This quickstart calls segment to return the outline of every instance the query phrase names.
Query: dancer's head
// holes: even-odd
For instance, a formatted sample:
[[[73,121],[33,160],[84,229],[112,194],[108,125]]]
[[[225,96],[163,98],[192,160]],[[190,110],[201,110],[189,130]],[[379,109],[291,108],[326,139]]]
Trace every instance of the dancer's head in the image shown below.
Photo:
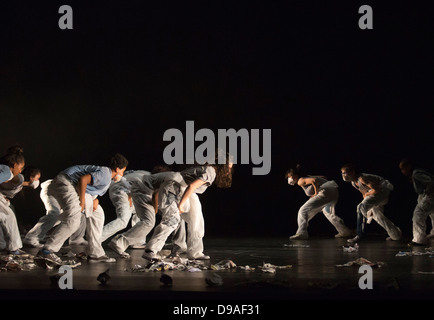
[[[13,175],[14,176],[15,176],[21,173],[25,165],[25,161],[23,153],[23,149],[19,146],[15,146],[8,148],[6,155],[5,155],[0,159],[0,163],[9,166]]]
[[[28,182],[28,186],[29,186],[35,189],[39,186],[41,174],[41,172],[39,168],[32,166],[26,166],[22,173],[24,177],[24,181]]]
[[[414,167],[413,168],[413,163],[408,159],[402,159],[399,164],[399,167],[402,174],[407,177],[411,177]]]
[[[355,164],[346,164],[341,167],[341,169],[342,179],[347,182],[356,181],[360,175],[360,172],[358,168]]]
[[[216,171],[216,177],[214,182],[218,188],[227,188],[231,187],[232,183],[232,177],[234,168],[233,165],[233,160],[231,155],[227,152],[225,152],[220,149],[217,149],[214,164],[212,164]]]
[[[297,166],[292,167],[287,171],[285,175],[285,179],[287,179],[289,185],[296,185],[299,179],[302,175],[301,170],[301,165],[299,164],[295,165]]]
[[[108,167],[112,170],[112,179],[116,182],[120,181],[126,168],[128,165],[128,160],[122,155],[118,153],[115,154],[115,155],[111,157]]]

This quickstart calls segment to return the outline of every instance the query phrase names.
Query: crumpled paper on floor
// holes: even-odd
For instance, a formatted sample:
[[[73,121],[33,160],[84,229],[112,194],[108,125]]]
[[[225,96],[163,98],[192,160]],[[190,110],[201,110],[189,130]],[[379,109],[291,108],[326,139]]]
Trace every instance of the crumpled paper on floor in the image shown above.
[[[295,248],[307,248],[311,246],[307,244],[306,244],[284,244],[284,247]]]
[[[257,270],[249,265],[243,266],[238,266],[231,260],[226,259],[210,265],[206,266],[204,262],[200,260],[194,260],[184,259],[177,256],[172,258],[144,265],[137,264],[132,267],[126,268],[125,271],[132,272],[140,272],[161,271],[176,270],[192,272],[200,272],[204,270],[222,271],[223,270],[242,270],[247,272]],[[269,273],[275,273],[277,269],[282,269],[291,268],[293,265],[279,266],[264,262],[259,268],[262,272]]]
[[[262,272],[267,273],[275,273],[277,269],[285,269],[292,268],[292,265],[279,266],[271,264],[272,263],[266,263],[264,262],[262,266],[258,266],[261,270]]]
[[[372,267],[377,267],[379,268],[386,265],[385,262],[372,262],[367,259],[361,257],[357,259],[352,261],[348,261],[347,263],[343,264],[336,265],[336,267],[349,267],[355,265],[360,265],[358,266],[364,265],[368,265]]]
[[[400,251],[395,255],[396,257],[409,256],[418,256],[427,255],[431,258],[433,258],[434,256],[434,247],[429,247],[422,251],[414,251],[416,250],[410,251]]]
[[[343,250],[343,252],[350,252],[348,253],[357,252],[359,248],[359,247],[357,243],[355,243],[354,246],[342,246]]]
[[[26,253],[18,255],[9,254],[0,255],[0,272],[11,271],[31,271],[40,268],[51,270],[59,266],[41,257],[36,256]],[[72,259],[63,260],[63,265],[69,265],[73,268],[81,264]]]
[[[1,272],[8,271],[29,271],[34,269],[38,266],[36,266],[33,259],[34,257],[33,255],[27,254],[15,255],[11,254],[7,254],[5,255],[1,255],[0,258],[0,270]]]

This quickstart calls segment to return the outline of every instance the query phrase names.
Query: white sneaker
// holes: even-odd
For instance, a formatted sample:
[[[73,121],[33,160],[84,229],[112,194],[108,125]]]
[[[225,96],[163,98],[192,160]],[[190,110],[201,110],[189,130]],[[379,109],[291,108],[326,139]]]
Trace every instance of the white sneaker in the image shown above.
[[[109,247],[123,258],[127,259],[130,258],[130,255],[126,252],[121,249],[117,244],[115,240],[116,239],[112,239],[108,244]]]
[[[308,236],[306,235],[295,234],[295,235],[289,237],[290,240],[303,240],[308,239]]]
[[[159,260],[154,252],[150,251],[147,252],[145,251],[142,256],[142,258],[151,262],[154,262],[159,261]]]
[[[353,237],[355,238],[347,239],[347,242],[351,243],[355,243],[359,241],[360,241],[360,237],[358,236]]]
[[[102,262],[111,263],[116,262],[116,259],[109,257],[106,255],[98,257],[97,258],[89,257],[88,260],[89,263],[95,263]]]
[[[210,256],[204,254],[200,254],[202,255],[198,255],[197,257],[189,257],[189,259],[194,260],[210,260]]]
[[[54,253],[48,250],[41,250],[38,254],[37,256],[46,260],[57,265],[62,265],[64,264],[62,259],[61,259]]]

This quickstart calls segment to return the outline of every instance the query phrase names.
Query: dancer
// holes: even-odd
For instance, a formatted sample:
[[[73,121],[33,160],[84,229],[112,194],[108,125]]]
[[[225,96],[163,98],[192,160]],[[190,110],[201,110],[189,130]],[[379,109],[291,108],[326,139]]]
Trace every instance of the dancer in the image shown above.
[[[105,167],[90,165],[78,165],[67,168],[56,176],[48,188],[47,194],[54,197],[58,202],[63,211],[59,217],[61,221],[54,231],[49,237],[44,246],[41,250],[38,255],[43,258],[54,263],[61,264],[62,260],[54,253],[59,251],[64,242],[76,231],[80,224],[81,216],[82,212],[86,212],[86,205],[85,198],[87,193],[92,196],[98,196],[102,195],[106,192],[110,185],[111,180],[119,181],[123,174],[128,164],[127,158],[119,154],[115,154],[111,159],[109,165]],[[92,246],[102,249],[100,241],[103,223],[93,222],[88,230],[93,241]],[[112,262],[112,259],[105,255],[93,257],[88,257],[97,261],[103,261]]]
[[[182,219],[187,222],[187,251],[194,242],[198,246],[203,246],[202,241],[203,234],[194,230],[190,231],[190,227],[198,228],[197,224],[190,222],[190,216],[192,204],[192,194],[202,194],[210,186],[215,182],[216,186],[222,188],[227,188],[231,186],[232,180],[232,171],[233,163],[227,153],[224,160],[224,164],[206,164],[191,167],[182,171],[173,178],[162,183],[156,195],[158,207],[162,215],[162,219],[159,225],[155,229],[153,234],[146,247],[142,257],[147,260],[152,261],[159,260],[157,254],[163,247],[167,238],[179,225]],[[197,256],[191,258],[200,259],[210,259],[200,251]],[[200,208],[195,208],[194,213],[201,212]],[[218,151],[215,163],[217,163],[217,159],[221,160]],[[188,252],[189,257],[193,254]],[[198,202],[193,202],[195,206]]]
[[[103,242],[118,232],[126,228],[131,218],[136,215],[135,207],[132,202],[131,193],[131,183],[135,180],[141,180],[146,175],[152,174],[150,172],[142,170],[128,170],[124,175],[120,181],[116,183],[113,181],[109,188],[109,193],[110,199],[115,208],[117,218],[105,225],[102,233],[101,242]],[[138,243],[133,245],[139,245],[143,244],[145,240],[140,239]],[[133,226],[140,220],[138,219],[131,222]]]
[[[131,245],[138,243],[146,243],[146,237],[155,226],[156,218],[156,214],[158,211],[157,199],[156,192],[163,182],[174,179],[177,173],[172,171],[165,171],[155,173],[151,175],[143,175],[142,179],[133,179],[130,184],[131,197],[137,216],[140,220],[127,231],[116,236],[110,241],[108,245],[123,258],[130,258],[129,254],[125,250]],[[185,227],[183,223],[175,233],[174,240],[174,251],[186,251],[185,238]]]
[[[14,212],[10,207],[10,202],[8,198],[3,195],[0,195],[0,227],[2,231],[3,240],[5,249],[11,254],[19,255],[26,254],[22,249],[22,243],[16,217]],[[10,181],[19,174],[21,173],[25,165],[25,160],[21,147],[13,147],[8,149],[7,154],[0,158],[0,183],[4,183]]]
[[[390,193],[393,189],[393,185],[387,180],[379,176],[360,172],[356,166],[352,164],[347,164],[341,167],[341,172],[343,180],[347,182],[351,182],[352,186],[361,192],[364,200],[357,206],[357,235],[347,242],[354,243],[362,239],[364,228],[364,222],[370,224],[372,220],[376,221],[379,225],[385,229],[388,234],[387,240],[400,240],[402,236],[402,233],[399,227],[395,226],[384,214],[384,207],[388,202]]]
[[[42,241],[43,242],[48,232],[60,223],[59,216],[62,212],[62,210],[58,202],[54,196],[48,194],[48,188],[53,180],[51,179],[44,181],[41,185],[40,197],[46,209],[46,214],[40,218],[33,228],[29,230],[23,240],[24,246],[39,248],[43,247]],[[86,227],[86,216],[81,214],[80,224],[76,231],[69,237],[68,241],[69,245],[86,245],[89,243],[84,238]],[[86,198],[86,202],[93,202],[93,199]]]
[[[9,206],[16,215],[16,211],[11,201],[24,187],[35,189],[39,186],[39,181],[41,174],[40,170],[35,167],[28,166],[19,174],[9,181],[0,184],[0,194],[4,196],[9,202]],[[2,229],[0,227],[0,248],[6,248],[6,243]]]
[[[414,167],[413,163],[408,159],[402,159],[399,164],[399,168],[404,176],[408,177],[418,195],[417,204],[414,210],[412,220],[413,226],[412,228],[413,238],[409,245],[420,246],[426,245],[429,239],[434,237],[434,176],[430,173],[422,169]],[[428,236],[426,233],[427,229],[426,221],[429,215],[431,219],[432,229]]]
[[[22,187],[27,187],[33,189],[38,189],[40,181],[39,180],[41,176],[41,170],[35,167],[28,166],[19,174],[9,181],[4,183],[0,183],[0,193],[10,200],[11,200],[24,188]],[[12,204],[9,206],[15,211]]]
[[[308,237],[308,226],[309,222],[315,215],[321,211],[338,232],[335,236],[336,238],[343,237],[347,237],[351,236],[351,230],[345,225],[343,220],[335,214],[335,207],[339,197],[338,186],[334,180],[328,180],[322,176],[306,176],[302,174],[300,165],[297,166],[288,170],[285,176],[289,185],[299,185],[310,198],[299,210],[297,220],[298,228],[294,236],[290,236],[290,240],[307,239]]]

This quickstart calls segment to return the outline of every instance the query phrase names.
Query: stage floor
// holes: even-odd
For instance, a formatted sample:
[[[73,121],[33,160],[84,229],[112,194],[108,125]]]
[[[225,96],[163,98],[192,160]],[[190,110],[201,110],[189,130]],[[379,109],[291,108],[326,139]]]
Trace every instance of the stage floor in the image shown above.
[[[336,239],[332,237],[312,237],[308,240],[291,241],[287,238],[208,238],[204,240],[206,253],[212,258],[204,263],[207,268],[223,260],[231,260],[237,267],[232,269],[189,271],[185,270],[143,271],[139,266],[146,266],[145,260],[141,258],[143,249],[128,249],[131,259],[121,259],[111,249],[105,246],[107,255],[117,258],[115,263],[89,263],[85,260],[81,260],[81,265],[72,270],[73,289],[60,289],[50,281],[50,277],[58,273],[58,269],[48,270],[39,267],[29,271],[6,271],[0,273],[0,299],[84,299],[150,300],[191,301],[235,300],[254,301],[382,299],[393,300],[434,299],[434,256],[428,252],[434,249],[434,240],[426,247],[407,247],[408,239],[398,242],[385,240],[385,236],[373,236],[360,242],[357,252],[345,252],[342,246],[348,246],[346,239]],[[363,257],[375,264],[372,268],[373,288],[362,290],[359,286],[359,279],[366,274],[359,272],[359,265],[339,266]],[[220,276],[223,282],[221,286],[208,286],[206,279],[216,273]],[[96,277],[108,269],[110,278],[106,285],[101,284]],[[166,288],[159,279],[164,273],[172,278],[172,286]],[[274,273],[266,272],[261,268],[265,262],[281,268],[276,268]],[[78,253],[84,250],[82,246],[71,246],[71,252]],[[38,249],[23,248],[29,253],[36,254]],[[245,270],[246,265],[255,269],[250,271]],[[402,256],[397,255],[400,251]]]

